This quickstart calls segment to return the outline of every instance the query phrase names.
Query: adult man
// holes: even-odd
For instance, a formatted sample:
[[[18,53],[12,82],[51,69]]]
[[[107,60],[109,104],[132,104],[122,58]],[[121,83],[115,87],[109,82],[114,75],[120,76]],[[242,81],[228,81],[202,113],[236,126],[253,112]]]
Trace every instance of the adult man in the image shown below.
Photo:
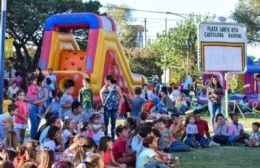
[[[195,111],[195,120],[196,120],[195,124],[197,125],[198,133],[198,140],[201,145],[205,147],[207,145],[207,141],[205,137],[206,134],[207,139],[210,139],[210,135],[209,131],[208,122],[205,120],[201,119],[201,115],[199,111]]]

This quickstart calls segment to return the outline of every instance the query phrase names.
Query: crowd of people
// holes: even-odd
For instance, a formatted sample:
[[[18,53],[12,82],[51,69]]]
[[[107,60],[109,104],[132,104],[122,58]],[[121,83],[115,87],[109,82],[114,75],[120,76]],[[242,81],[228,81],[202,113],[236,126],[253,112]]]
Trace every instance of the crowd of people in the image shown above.
[[[185,113],[190,107],[191,98],[190,91],[194,84],[191,78],[187,78],[182,87],[172,84],[168,87],[164,86],[160,87],[154,84],[135,88],[133,98],[123,94],[116,80],[110,75],[106,76],[104,85],[100,91],[101,104],[94,104],[94,96],[90,87],[91,79],[85,78],[82,82],[83,86],[80,90],[77,98],[73,98],[74,86],[75,81],[69,80],[64,83],[64,93],[59,92],[57,85],[57,79],[50,68],[45,77],[39,68],[34,72],[28,75],[24,83],[18,72],[5,90],[5,96],[14,101],[8,107],[8,112],[0,115],[0,165],[4,168],[87,168],[108,168],[112,167],[123,168],[127,167],[148,168],[164,168],[175,167],[180,164],[179,158],[174,152],[190,151],[194,148],[203,148],[222,145],[231,145],[237,142],[241,142],[250,147],[259,147],[260,137],[259,122],[252,123],[252,131],[250,135],[246,134],[237,114],[231,115],[231,123],[226,120],[221,112],[221,100],[223,96],[222,88],[216,77],[212,77],[207,93],[213,134],[210,134],[208,122],[201,117],[201,110],[196,110],[191,114],[185,117]],[[26,138],[26,131],[30,122],[30,139]],[[125,122],[116,121],[120,118]]]

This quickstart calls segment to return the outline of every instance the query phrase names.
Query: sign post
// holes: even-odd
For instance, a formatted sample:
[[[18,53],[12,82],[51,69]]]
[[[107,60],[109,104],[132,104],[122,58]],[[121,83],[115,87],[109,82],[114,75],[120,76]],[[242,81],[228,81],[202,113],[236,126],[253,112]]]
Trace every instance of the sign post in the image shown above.
[[[3,92],[4,84],[4,63],[5,47],[5,35],[6,19],[6,6],[7,0],[2,0],[1,16],[0,34],[1,41],[0,50],[0,82],[0,114],[3,113],[3,102],[4,96]]]
[[[229,23],[209,23],[203,22],[199,24],[198,31],[199,42],[198,53],[198,65],[200,70],[205,73],[219,72],[224,75],[224,80],[223,85],[225,89],[225,113],[228,118],[228,92],[226,84],[226,80],[228,73],[242,73],[246,71],[246,61],[247,63],[246,54],[246,45],[247,43],[246,30],[245,26],[241,24]]]

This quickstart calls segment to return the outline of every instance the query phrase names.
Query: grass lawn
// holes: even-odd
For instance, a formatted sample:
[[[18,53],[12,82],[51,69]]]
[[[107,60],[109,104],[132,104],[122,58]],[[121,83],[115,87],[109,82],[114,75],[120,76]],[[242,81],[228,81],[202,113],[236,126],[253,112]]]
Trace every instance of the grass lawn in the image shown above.
[[[237,147],[236,147],[211,147],[213,148],[201,149],[194,149],[190,152],[182,153],[176,153],[174,154],[180,157],[180,159],[181,163],[179,167],[182,168],[256,168],[260,167],[260,148]]]

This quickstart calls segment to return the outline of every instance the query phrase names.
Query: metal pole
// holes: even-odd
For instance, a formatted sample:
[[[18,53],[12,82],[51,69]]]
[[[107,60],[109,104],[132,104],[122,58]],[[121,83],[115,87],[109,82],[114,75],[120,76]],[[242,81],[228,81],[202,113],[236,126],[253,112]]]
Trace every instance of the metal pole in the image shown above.
[[[144,25],[145,39],[145,43],[144,44],[146,48],[147,45],[147,29],[146,31],[147,27],[147,21],[146,17],[144,21]]]
[[[3,95],[4,87],[4,66],[5,48],[5,37],[6,19],[6,6],[7,0],[2,0],[1,16],[0,33],[1,36],[0,37],[1,42],[0,49],[1,54],[0,57],[0,89],[0,114],[4,113],[3,112],[3,105],[4,93]]]

